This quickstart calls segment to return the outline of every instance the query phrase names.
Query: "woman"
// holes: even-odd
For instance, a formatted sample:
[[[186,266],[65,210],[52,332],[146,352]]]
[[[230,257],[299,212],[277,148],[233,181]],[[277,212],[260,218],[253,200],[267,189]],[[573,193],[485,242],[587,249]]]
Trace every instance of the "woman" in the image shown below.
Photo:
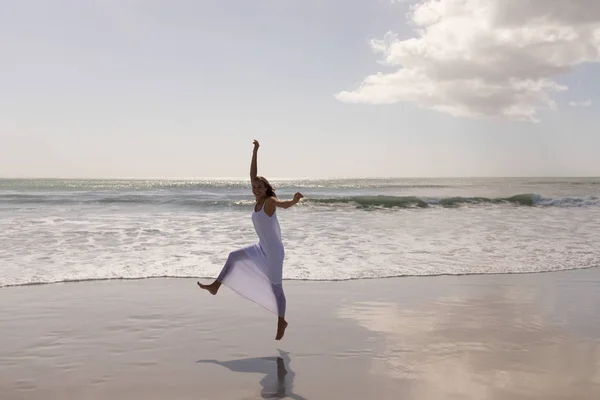
[[[256,202],[252,216],[252,220],[259,239],[258,243],[235,251],[230,254],[219,276],[212,284],[206,285],[198,282],[199,287],[216,295],[222,283],[248,299],[253,301],[276,314],[278,318],[276,340],[282,340],[288,324],[285,320],[286,300],[282,285],[282,272],[284,256],[284,248],[282,243],[279,223],[275,212],[277,207],[288,208],[298,203],[303,196],[301,193],[295,193],[293,200],[282,201],[277,198],[273,188],[265,178],[257,175],[257,152],[260,145],[255,139],[250,174],[252,189]]]

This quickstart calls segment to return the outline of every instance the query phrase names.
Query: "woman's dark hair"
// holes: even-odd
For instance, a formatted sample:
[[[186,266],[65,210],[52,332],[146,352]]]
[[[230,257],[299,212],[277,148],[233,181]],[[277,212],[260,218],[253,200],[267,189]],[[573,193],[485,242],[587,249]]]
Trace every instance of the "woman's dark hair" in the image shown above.
[[[266,191],[266,196],[268,197],[272,197],[276,196],[275,191],[273,187],[268,181],[265,177],[261,176],[257,176],[257,178],[256,179],[260,181],[265,185]]]

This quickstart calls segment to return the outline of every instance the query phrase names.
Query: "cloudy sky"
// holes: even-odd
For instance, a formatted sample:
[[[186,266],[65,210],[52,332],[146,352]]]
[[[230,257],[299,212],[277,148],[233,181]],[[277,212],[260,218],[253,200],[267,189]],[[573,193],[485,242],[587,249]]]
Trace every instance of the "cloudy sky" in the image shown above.
[[[262,141],[259,172],[269,177],[482,176],[600,176],[600,14],[599,0],[352,0],[343,2],[331,0],[24,0],[0,2],[0,177],[245,177],[254,137]]]

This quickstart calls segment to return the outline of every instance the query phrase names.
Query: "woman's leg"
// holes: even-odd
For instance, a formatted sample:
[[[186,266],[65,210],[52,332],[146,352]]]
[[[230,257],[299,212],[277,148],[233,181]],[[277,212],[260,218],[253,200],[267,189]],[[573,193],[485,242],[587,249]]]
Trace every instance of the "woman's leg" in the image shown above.
[[[272,284],[271,286],[276,299],[278,315],[281,319],[285,317],[286,307],[286,300],[285,293],[284,293],[282,285],[278,284]]]
[[[220,287],[225,276],[227,275],[232,264],[239,260],[245,256],[245,250],[241,249],[230,253],[219,275],[216,280],[212,283],[208,285],[202,284],[198,281],[197,283],[199,287],[208,291],[213,295],[216,295]]]
[[[278,312],[278,320],[277,327],[276,340],[281,340],[283,337],[288,324],[285,320],[286,304],[286,298],[283,289],[282,285],[273,284],[272,287],[276,299]]]

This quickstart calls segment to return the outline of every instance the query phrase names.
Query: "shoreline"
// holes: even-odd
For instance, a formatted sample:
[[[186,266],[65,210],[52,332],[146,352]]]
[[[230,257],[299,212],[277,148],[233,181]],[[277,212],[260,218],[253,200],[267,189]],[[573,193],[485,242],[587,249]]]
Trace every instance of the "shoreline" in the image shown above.
[[[535,275],[555,273],[564,273],[581,270],[600,269],[600,266],[590,266],[586,267],[577,267],[565,269],[555,270],[512,272],[497,272],[483,273],[479,272],[471,273],[460,273],[452,274],[448,273],[432,274],[393,275],[389,276],[348,278],[336,279],[316,279],[284,278],[283,282],[338,283],[344,282],[365,281],[388,280],[408,278],[424,278],[447,277],[463,277],[476,276],[483,277],[487,276],[518,275]],[[174,276],[176,275],[164,275],[162,276],[134,277],[98,278],[71,279],[48,282],[36,282],[17,284],[0,285],[0,290],[7,288],[34,286],[69,284],[74,284],[90,282],[121,281],[136,281],[170,279],[179,280],[187,280],[191,279],[198,280],[213,280],[217,277]]]

